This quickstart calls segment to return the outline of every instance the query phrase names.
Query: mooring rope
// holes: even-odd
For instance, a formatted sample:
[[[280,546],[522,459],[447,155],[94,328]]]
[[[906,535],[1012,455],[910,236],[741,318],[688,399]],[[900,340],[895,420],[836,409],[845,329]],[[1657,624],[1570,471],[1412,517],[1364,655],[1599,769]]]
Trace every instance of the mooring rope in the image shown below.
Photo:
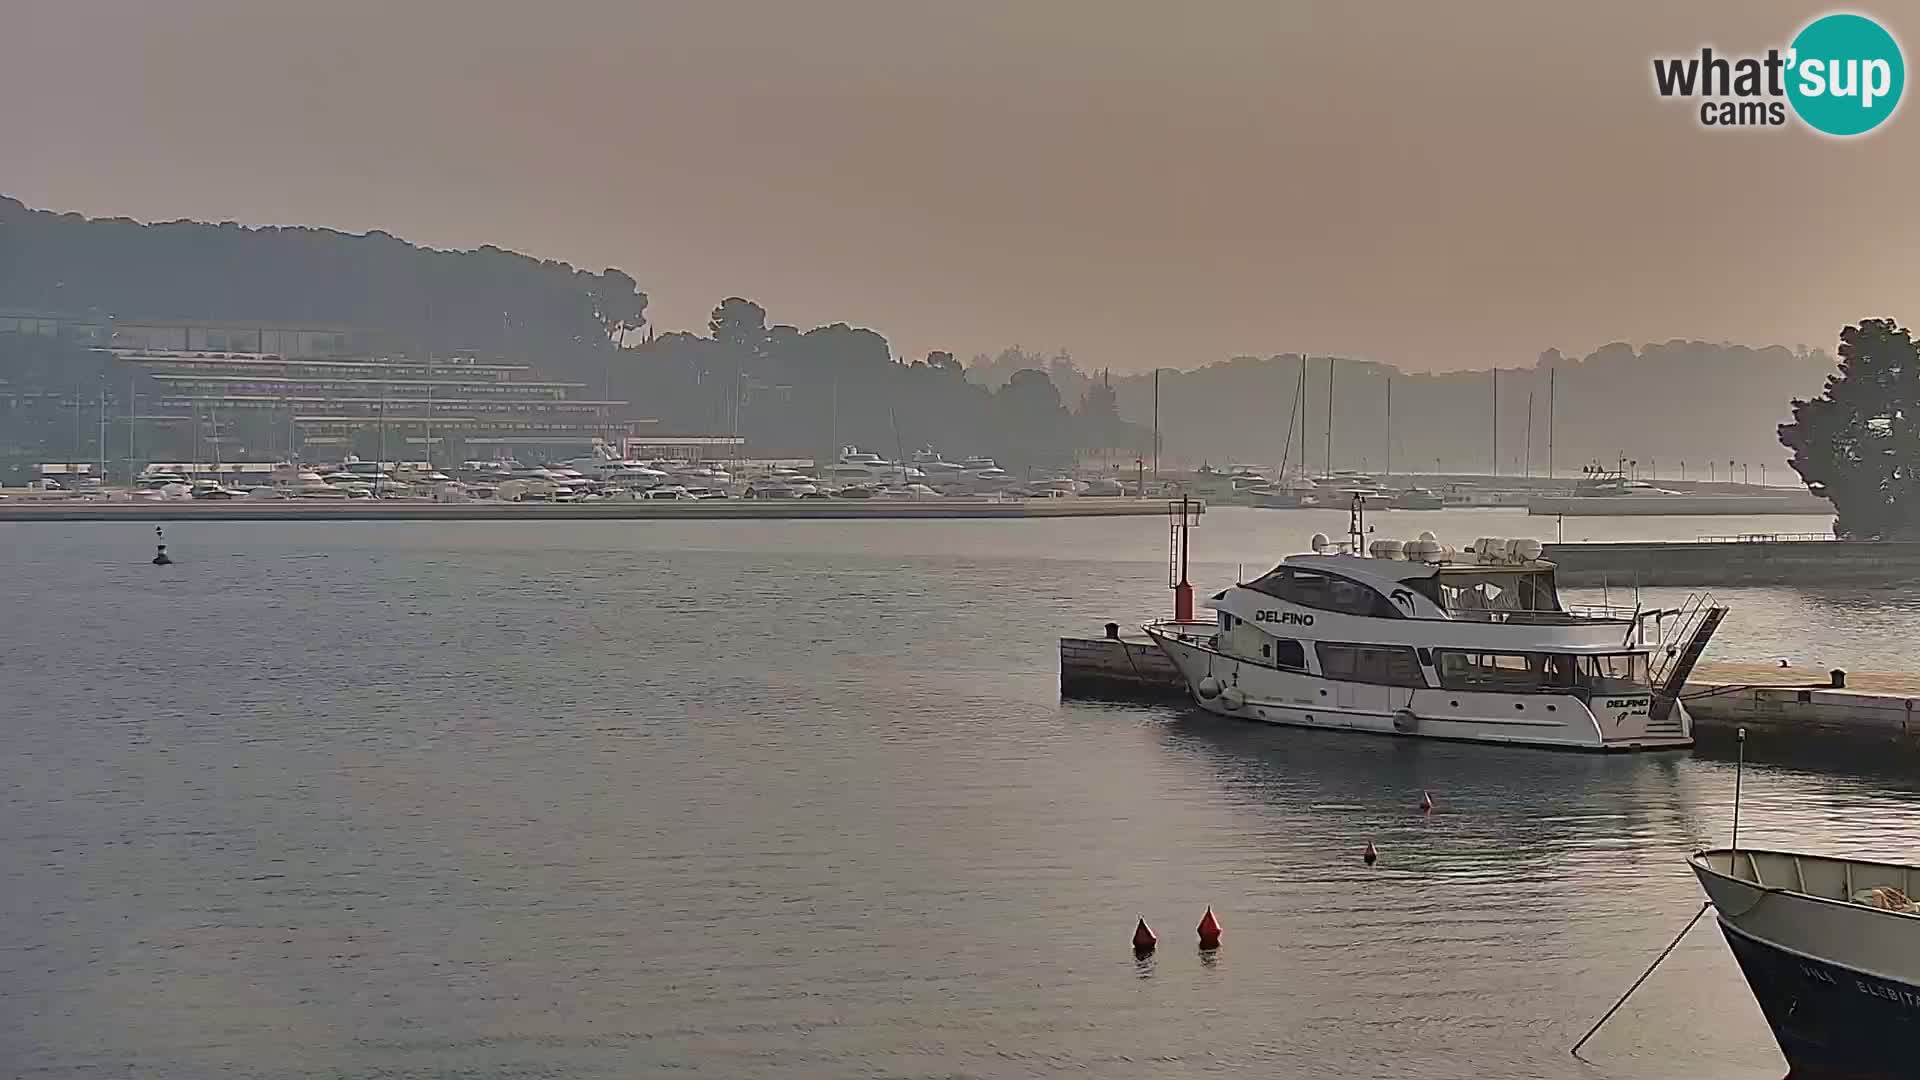
[[[1704,902],[1683,928],[1645,971],[1570,1050],[1570,1054],[1581,1061],[1579,1050],[1625,1003],[1630,997],[1651,975],[1654,971],[1671,953],[1704,913],[1712,906],[1710,902]]]

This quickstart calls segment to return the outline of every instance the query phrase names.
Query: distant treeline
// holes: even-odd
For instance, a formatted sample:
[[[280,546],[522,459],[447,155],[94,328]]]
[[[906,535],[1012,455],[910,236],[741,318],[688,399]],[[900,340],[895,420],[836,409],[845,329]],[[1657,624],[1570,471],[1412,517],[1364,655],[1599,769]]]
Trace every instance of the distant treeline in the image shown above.
[[[839,323],[803,331],[792,325],[768,324],[765,311],[756,303],[734,296],[715,308],[706,334],[671,333],[618,352],[607,377],[614,394],[640,403],[644,411],[680,428],[747,435],[751,445],[766,452],[815,454],[852,443],[891,458],[930,446],[953,458],[976,454],[992,455],[1012,470],[1068,465],[1081,448],[1122,448],[1137,454],[1150,454],[1150,433],[1119,418],[1113,390],[1094,381],[1075,400],[1066,400],[1043,371],[1021,369],[996,389],[969,382],[951,353],[937,351],[908,363],[896,360],[886,339],[872,330]]]
[[[620,270],[593,272],[488,246],[467,252],[424,249],[379,231],[361,235],[311,228],[140,222],[37,211],[0,196],[0,307],[83,315],[333,325],[374,329],[392,352],[467,351],[525,361],[631,403],[630,413],[672,433],[740,433],[755,453],[804,456],[853,442],[887,455],[931,445],[950,455],[989,454],[1014,467],[1063,465],[1081,448],[1151,454],[1152,375],[1138,373],[1104,382],[1063,351],[1047,357],[1013,348],[963,368],[945,351],[905,360],[879,333],[840,322],[807,330],[769,322],[760,306],[737,296],[721,302],[704,331],[654,334],[646,326],[647,296]],[[1494,375],[1488,371],[1411,376],[1372,361],[1335,361],[1332,467],[1411,470],[1545,472],[1550,430],[1559,472],[1591,460],[1657,462],[1660,475],[1705,474],[1707,463],[1785,466],[1773,429],[1832,366],[1822,351],[1677,341],[1659,345],[1609,345],[1580,360],[1544,352],[1534,366],[1499,371],[1496,463]],[[1244,357],[1161,375],[1162,461],[1297,465],[1302,437],[1292,416],[1301,363],[1299,356]],[[92,361],[0,337],[0,377],[68,392],[75,383],[62,368]],[[1308,468],[1327,467],[1328,361],[1316,356],[1306,363],[1304,439]],[[1393,416],[1387,421],[1387,383],[1392,379]],[[1558,371],[1551,418],[1548,380]]]

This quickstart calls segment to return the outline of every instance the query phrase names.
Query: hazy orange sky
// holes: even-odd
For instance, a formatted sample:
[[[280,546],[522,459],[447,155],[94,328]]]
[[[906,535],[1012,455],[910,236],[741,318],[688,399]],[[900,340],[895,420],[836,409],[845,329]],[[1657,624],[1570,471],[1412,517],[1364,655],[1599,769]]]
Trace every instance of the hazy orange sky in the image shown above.
[[[0,8],[0,191],[42,207],[102,215],[380,228],[434,247],[500,246],[636,276],[662,329],[700,327],[715,301],[737,292],[801,327],[841,320],[878,328],[902,354],[1069,348],[1084,366],[1190,366],[1234,355],[1310,349],[1389,361],[1409,370],[1530,363],[1541,349],[1682,338],[1829,346],[1842,323],[1871,315],[1915,316],[1914,213],[1920,122],[1911,101],[1875,135],[1841,143],[1798,128],[1708,132],[1688,104],[1654,97],[1650,57],[1783,46],[1822,6],[1790,3],[1124,3],[1113,0],[646,2],[11,0]],[[1886,4],[1852,9],[1881,18],[1914,55],[1920,9]]]

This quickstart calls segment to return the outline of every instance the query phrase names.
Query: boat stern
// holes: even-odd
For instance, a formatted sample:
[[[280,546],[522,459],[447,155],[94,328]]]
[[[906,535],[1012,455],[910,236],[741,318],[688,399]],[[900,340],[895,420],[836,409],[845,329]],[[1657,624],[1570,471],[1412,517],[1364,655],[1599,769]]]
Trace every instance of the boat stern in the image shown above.
[[[1627,694],[1594,694],[1588,705],[1601,736],[1603,749],[1624,751],[1663,749],[1686,749],[1694,745],[1691,729],[1691,717],[1679,700],[1661,701],[1657,693],[1640,692]]]

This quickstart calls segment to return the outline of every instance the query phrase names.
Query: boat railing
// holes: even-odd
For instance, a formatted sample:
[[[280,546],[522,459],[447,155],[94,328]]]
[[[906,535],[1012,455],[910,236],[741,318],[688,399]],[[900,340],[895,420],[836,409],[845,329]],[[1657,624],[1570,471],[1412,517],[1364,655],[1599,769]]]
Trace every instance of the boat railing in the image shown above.
[[[1198,621],[1163,620],[1150,623],[1152,629],[1169,637],[1187,641],[1204,641],[1212,637],[1219,629],[1218,623],[1209,621]]]
[[[1635,621],[1639,643],[1666,647],[1655,652],[1650,667],[1651,682],[1657,687],[1680,655],[1680,645],[1690,639],[1715,609],[1710,592],[1693,593],[1677,608],[1647,610]],[[1649,642],[1646,631],[1650,622],[1655,632]]]
[[[1817,542],[1830,541],[1836,538],[1829,533],[1744,533],[1740,534],[1718,534],[1697,536],[1696,543],[1767,543],[1790,542]]]
[[[1581,625],[1596,622],[1606,622],[1630,625],[1636,617],[1636,608],[1602,605],[1569,605],[1563,609],[1520,609],[1464,607],[1447,609],[1449,615],[1454,621],[1520,625],[1555,626]]]
[[[1636,607],[1606,604],[1570,604],[1565,606],[1568,614],[1581,620],[1631,622],[1640,614]]]

